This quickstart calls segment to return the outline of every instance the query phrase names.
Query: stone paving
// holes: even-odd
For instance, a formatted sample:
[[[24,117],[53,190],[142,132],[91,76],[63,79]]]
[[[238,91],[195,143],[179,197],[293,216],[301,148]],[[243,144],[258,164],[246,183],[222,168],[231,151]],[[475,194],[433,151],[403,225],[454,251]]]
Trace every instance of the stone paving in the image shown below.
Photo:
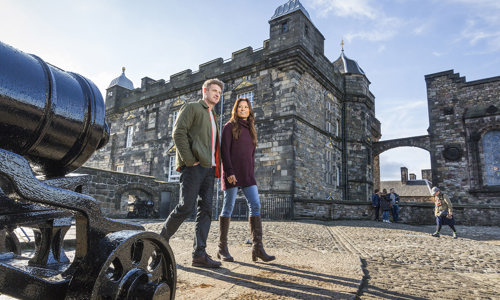
[[[248,223],[243,221],[231,222],[229,237],[230,251],[237,261],[223,263],[223,267],[217,270],[191,267],[191,257],[194,223],[186,221],[170,241],[177,262],[178,274],[176,299],[500,299],[500,227],[457,226],[459,239],[452,239],[450,228],[444,227],[440,238],[430,237],[435,226],[417,226],[369,221],[300,221],[288,222],[264,221],[264,243],[267,253],[278,256],[275,261],[268,263],[255,263],[251,261],[251,247],[249,243]],[[215,258],[218,235],[218,222],[213,220],[208,242],[207,252]],[[148,230],[160,232],[161,221],[140,221]],[[71,229],[67,238],[73,237]],[[10,299],[1,295],[0,299]]]
[[[269,264],[253,264],[250,259],[250,246],[245,243],[249,238],[247,223],[242,221],[231,222],[229,238],[230,250],[239,262],[222,264],[224,268],[216,271],[209,271],[190,267],[190,255],[193,232],[193,222],[184,223],[170,242],[179,266],[179,284],[177,292],[178,299],[195,299],[198,294],[192,290],[200,287],[214,291],[202,299],[495,299],[500,299],[500,227],[488,227],[457,226],[459,239],[451,239],[451,229],[444,227],[440,238],[430,237],[435,226],[417,226],[369,221],[331,221],[264,222],[264,241],[267,252],[277,255],[277,260]],[[209,254],[215,255],[218,232],[218,222],[214,221],[210,232],[208,250]],[[228,275],[245,271],[234,269],[234,264],[261,270],[258,276],[251,275],[246,278]],[[160,223],[144,224],[150,230],[159,232]],[[190,286],[192,279],[199,286]],[[179,249],[182,244],[188,248]],[[202,275],[196,279],[195,274]]]

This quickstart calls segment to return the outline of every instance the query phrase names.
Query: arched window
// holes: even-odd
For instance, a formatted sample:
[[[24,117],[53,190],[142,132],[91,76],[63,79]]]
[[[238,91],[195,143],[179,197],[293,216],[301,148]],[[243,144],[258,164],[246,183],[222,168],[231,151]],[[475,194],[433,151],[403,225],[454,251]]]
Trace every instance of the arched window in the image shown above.
[[[484,135],[482,140],[483,146],[484,163],[483,174],[483,181],[484,185],[489,186],[500,185],[500,152],[498,151],[500,148],[500,131],[490,131]]]

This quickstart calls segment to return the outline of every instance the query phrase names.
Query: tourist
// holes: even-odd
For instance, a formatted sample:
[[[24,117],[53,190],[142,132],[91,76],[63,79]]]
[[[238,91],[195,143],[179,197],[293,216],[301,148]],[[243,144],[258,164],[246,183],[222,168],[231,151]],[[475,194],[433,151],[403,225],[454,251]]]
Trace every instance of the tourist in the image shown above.
[[[374,219],[375,221],[379,221],[380,200],[380,194],[379,189],[375,189],[371,199],[372,201],[372,205],[374,209]]]
[[[396,193],[394,188],[390,188],[390,194],[389,196],[391,200],[392,210],[391,209],[393,220],[394,222],[398,222],[399,216],[399,204],[400,198],[398,194]]]
[[[229,254],[227,239],[230,221],[235,202],[238,189],[242,190],[245,196],[249,210],[249,224],[253,242],[252,251],[252,260],[255,261],[259,258],[266,262],[274,260],[276,256],[270,256],[265,252],[262,241],[262,225],[260,211],[261,208],[257,186],[254,174],[255,153],[257,142],[257,136],[254,121],[254,114],[250,103],[247,98],[238,98],[233,106],[231,119],[225,125],[222,131],[221,145],[222,163],[222,190],[224,190],[224,199],[221,214],[219,218],[220,228],[219,248],[217,257],[225,261],[234,261],[234,258]]]
[[[209,79],[202,84],[203,99],[196,102],[187,103],[182,107],[176,120],[173,132],[173,138],[176,148],[176,166],[180,174],[180,186],[179,203],[170,214],[164,224],[160,234],[168,241],[187,217],[192,214],[194,207],[197,206],[197,212],[195,222],[195,233],[192,257],[192,266],[214,268],[220,267],[221,263],[212,259],[206,252],[206,243],[211,224],[214,177],[220,177],[219,145],[217,119],[213,108],[219,101],[223,87],[223,82],[217,79]]]
[[[434,214],[436,218],[436,231],[431,235],[434,237],[440,237],[440,231],[443,225],[448,225],[452,229],[453,233],[452,235],[455,240],[457,237],[455,226],[455,220],[453,216],[452,204],[447,195],[441,192],[438,187],[433,187],[431,191],[432,197],[433,195],[435,205]]]
[[[390,223],[391,223],[389,219],[389,212],[391,208],[391,201],[386,189],[383,189],[382,194],[380,197],[380,207],[382,210],[382,212],[383,222]]]

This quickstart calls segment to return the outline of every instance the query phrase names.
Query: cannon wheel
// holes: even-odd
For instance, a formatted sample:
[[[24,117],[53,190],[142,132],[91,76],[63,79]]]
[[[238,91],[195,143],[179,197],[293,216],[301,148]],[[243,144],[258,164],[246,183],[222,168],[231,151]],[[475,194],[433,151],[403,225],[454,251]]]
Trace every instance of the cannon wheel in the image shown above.
[[[157,234],[152,232],[132,231],[125,230],[109,234],[99,242],[98,247],[93,247],[77,268],[67,290],[67,299],[174,299],[177,279],[175,260],[171,249],[166,241]]]

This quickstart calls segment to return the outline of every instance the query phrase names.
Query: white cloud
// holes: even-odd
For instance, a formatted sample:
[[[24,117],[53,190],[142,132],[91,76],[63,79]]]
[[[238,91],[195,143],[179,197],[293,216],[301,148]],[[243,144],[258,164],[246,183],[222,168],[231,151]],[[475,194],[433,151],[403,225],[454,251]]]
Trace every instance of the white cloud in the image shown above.
[[[352,0],[348,1],[340,0],[311,0],[308,6],[319,11],[320,16],[324,17],[332,13],[337,16],[361,18],[376,19],[378,15],[377,11],[372,6],[370,0]]]

